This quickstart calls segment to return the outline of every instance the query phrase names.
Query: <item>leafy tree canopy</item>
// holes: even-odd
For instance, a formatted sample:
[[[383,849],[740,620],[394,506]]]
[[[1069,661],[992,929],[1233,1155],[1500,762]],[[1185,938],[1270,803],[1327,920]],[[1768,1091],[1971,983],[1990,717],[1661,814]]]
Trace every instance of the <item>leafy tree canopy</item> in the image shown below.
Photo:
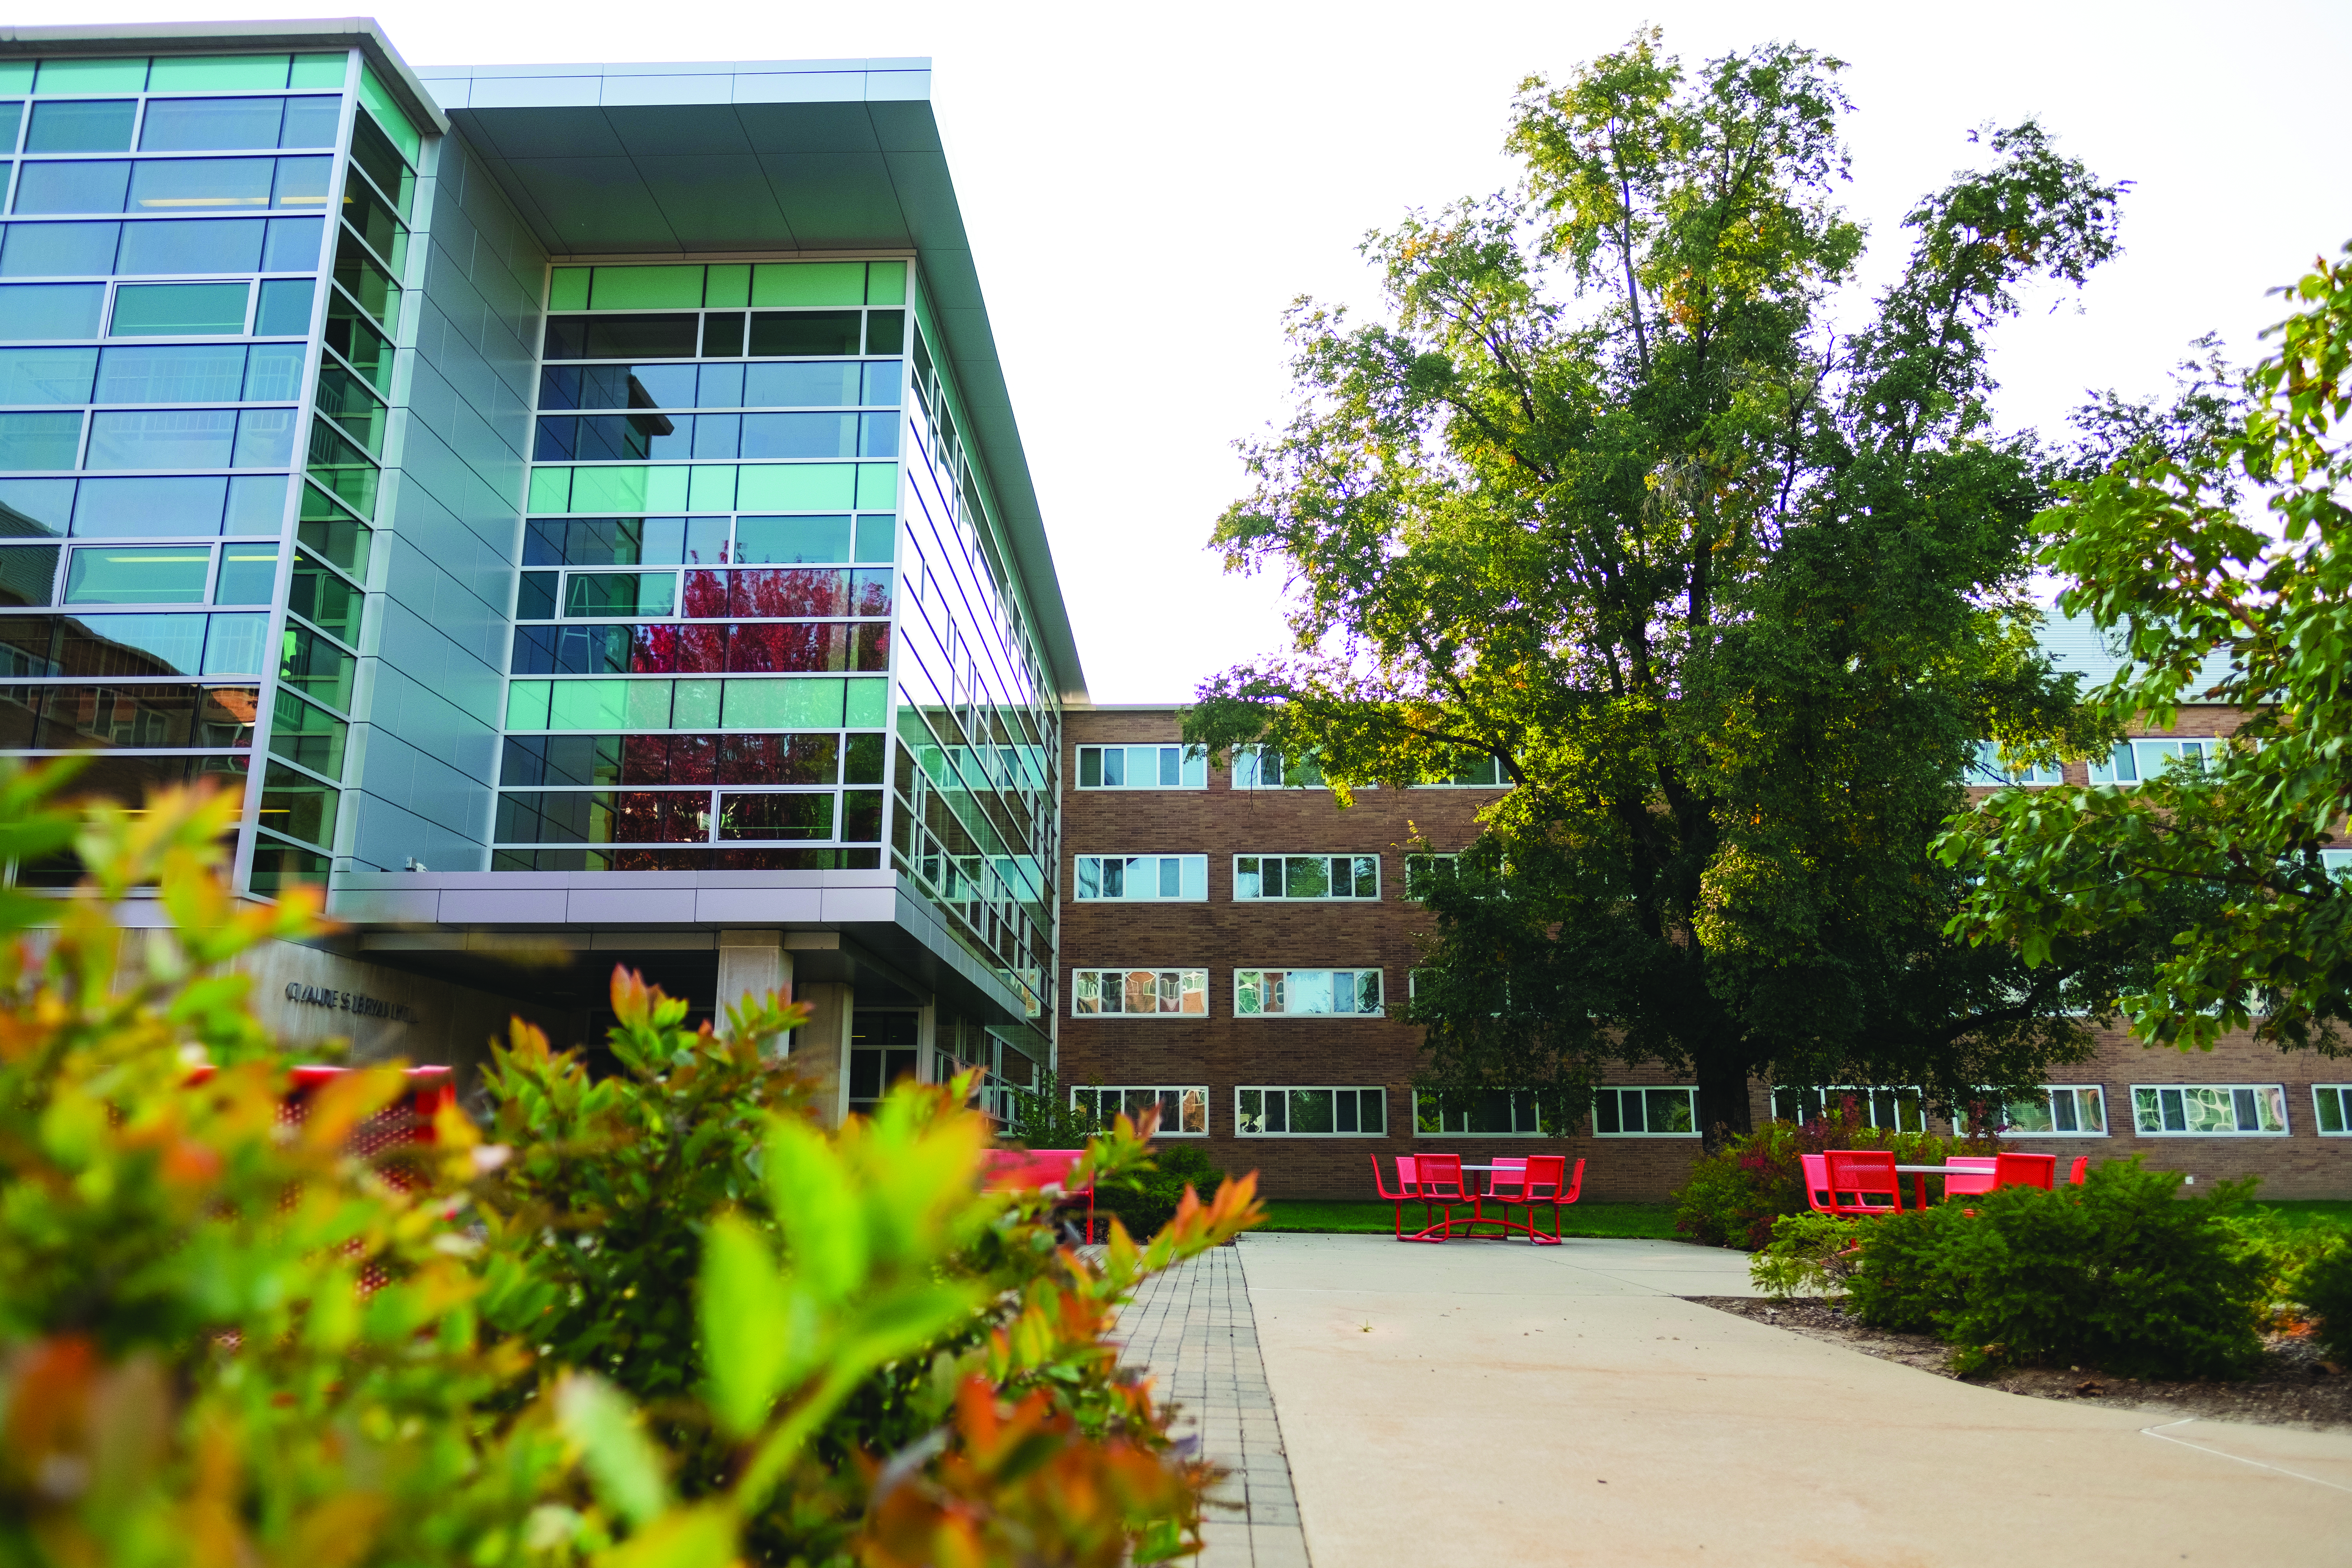
[[[2035,279],[2074,285],[2116,251],[2119,184],[2100,181],[2032,121],[1980,133],[1990,166],[1960,174],[1908,212],[1909,257],[1896,281],[1837,330],[1865,239],[1834,198],[1847,174],[1838,60],[1789,45],[1765,46],[1685,69],[1649,30],[1558,85],[1530,77],[1513,105],[1507,142],[1526,171],[1517,189],[1410,216],[1364,247],[1384,279],[1388,320],[1363,323],[1305,300],[1289,313],[1297,408],[1286,426],[1243,448],[1255,486],[1215,529],[1230,571],[1283,568],[1293,582],[1292,650],[1205,682],[1185,733],[1220,757],[1248,742],[1315,756],[1343,805],[1355,787],[1436,782],[1488,755],[1511,784],[1474,850],[1426,891],[1435,930],[1409,1015],[1427,1026],[1430,1084],[1530,1088],[1568,1115],[1610,1058],[1653,1059],[1696,1074],[1708,1126],[1745,1129],[1751,1072],[1795,1082],[1923,1083],[1948,1100],[2087,1052],[2085,1026],[2136,972],[2136,931],[2069,932],[2041,966],[1942,934],[1962,884],[1928,853],[1981,738],[2020,761],[2105,743],[2035,648],[2025,584],[2049,464],[2031,438],[1990,426],[1988,336]]]
[[[2208,900],[2208,917],[2181,928],[2147,985],[2123,999],[2136,1033],[2151,1041],[2207,1049],[2223,1031],[2251,1026],[2282,1045],[2344,1053],[2352,1008],[2352,858],[2345,847],[2352,777],[2352,460],[2342,427],[2352,400],[2352,263],[2321,261],[2286,294],[2294,311],[2273,333],[2279,342],[2225,407],[2202,385],[2169,417],[2141,410],[2114,425],[2129,437],[2096,473],[2063,486],[2063,498],[2037,521],[2049,538],[2042,558],[2073,583],[2060,603],[2115,636],[2129,660],[2092,699],[2107,723],[2170,728],[2183,703],[2223,703],[2246,710],[2234,743],[2210,767],[2168,770],[2128,790],[2106,787],[2036,792],[2034,799],[1997,796],[1955,828],[1940,848],[1975,884],[1955,927],[1980,942],[2016,945],[2037,966],[2072,940],[2189,896]]]

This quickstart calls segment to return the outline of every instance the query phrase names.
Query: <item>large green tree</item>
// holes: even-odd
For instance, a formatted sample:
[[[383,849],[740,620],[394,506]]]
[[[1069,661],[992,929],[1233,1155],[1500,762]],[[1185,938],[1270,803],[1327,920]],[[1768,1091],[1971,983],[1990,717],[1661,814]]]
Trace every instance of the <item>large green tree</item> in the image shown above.
[[[1916,204],[1908,262],[1875,301],[1849,300],[1865,236],[1834,199],[1847,172],[1837,60],[1769,45],[1685,70],[1649,31],[1557,86],[1530,78],[1514,104],[1507,143],[1526,170],[1516,190],[1409,218],[1366,244],[1384,279],[1388,320],[1361,324],[1306,300],[1289,317],[1298,405],[1286,426],[1244,449],[1255,486],[1215,531],[1230,570],[1283,569],[1293,582],[1292,651],[1206,682],[1185,731],[1220,754],[1250,742],[1315,756],[1336,789],[1433,782],[1489,755],[1511,784],[1474,851],[1424,891],[1435,925],[1409,1015],[1427,1026],[1426,1084],[1531,1089],[1569,1116],[1609,1058],[1651,1059],[1695,1075],[1709,1129],[1747,1128],[1750,1074],[1792,1082],[1922,1083],[1948,1101],[2076,1058],[2133,967],[2124,932],[2065,937],[2040,968],[1942,934],[1962,884],[1929,853],[1979,739],[1996,737],[2021,760],[2102,742],[2078,730],[2072,688],[2035,653],[2024,589],[2046,466],[2031,437],[1990,428],[1986,339],[2030,279],[2074,283],[2115,251],[2117,196],[2032,121],[1983,134],[1990,162]]]
[[[1973,882],[1958,930],[2040,963],[2058,946],[2191,896],[2207,901],[2206,916],[2179,929],[2150,981],[2124,1000],[2135,1031],[2149,1042],[2209,1048],[2224,1030],[2250,1028],[2280,1045],[2345,1054],[2352,1040],[2352,863],[2346,818],[2352,803],[2352,452],[2342,427],[2352,408],[2352,261],[2321,262],[2294,288],[2276,344],[2216,417],[2208,399],[2189,400],[2193,418],[2141,416],[2110,422],[2128,437],[2100,472],[2064,486],[2064,499],[2043,515],[2046,563],[2071,581],[2060,603],[2115,637],[2128,658],[2092,699],[2110,723],[2170,728],[2183,703],[2225,703],[2245,711],[2235,743],[2210,766],[2169,769],[2130,788],[2097,787],[2038,792],[2032,800],[1997,797],[1957,825],[1942,850]]]

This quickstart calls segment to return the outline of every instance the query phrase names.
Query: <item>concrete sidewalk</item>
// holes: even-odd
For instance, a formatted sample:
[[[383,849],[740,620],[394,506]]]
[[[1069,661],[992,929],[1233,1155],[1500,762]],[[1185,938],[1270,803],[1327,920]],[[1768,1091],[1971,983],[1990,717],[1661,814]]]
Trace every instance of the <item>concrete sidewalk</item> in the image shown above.
[[[1574,1239],[1556,1249],[1489,1242],[1404,1247],[1382,1237],[1248,1234],[1240,1245],[1248,1293],[1310,1555],[1323,1568],[1490,1568],[1506,1563],[1955,1564],[2341,1563],[2352,1558],[2352,1435],[2232,1425],[2003,1394],[1900,1367],[1675,1299],[1748,1293],[1744,1255],[1672,1243]]]

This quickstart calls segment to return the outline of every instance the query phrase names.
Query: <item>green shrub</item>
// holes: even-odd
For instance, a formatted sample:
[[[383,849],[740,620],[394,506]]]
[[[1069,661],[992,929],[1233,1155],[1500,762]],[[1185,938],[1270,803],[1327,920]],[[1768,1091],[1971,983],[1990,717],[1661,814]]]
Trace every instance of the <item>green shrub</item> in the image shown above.
[[[1144,1237],[1153,1234],[1173,1218],[1187,1185],[1204,1196],[1215,1191],[1224,1176],[1213,1163],[1198,1143],[1160,1142],[1154,1145],[1150,1168],[1132,1177],[1133,1186],[1101,1185],[1096,1197],[1097,1214],[1116,1214],[1132,1236]]]
[[[1869,1126],[1857,1100],[1848,1096],[1823,1117],[1800,1123],[1783,1120],[1767,1121],[1697,1161],[1686,1184],[1675,1194],[1676,1233],[1696,1242],[1755,1250],[1769,1244],[1778,1217],[1811,1212],[1799,1156],[1833,1149],[1891,1150],[1902,1163],[1942,1163],[1951,1154],[1988,1155],[1999,1152],[1999,1140],[1987,1136],[1948,1137],[1925,1132],[1898,1132]]]
[[[2332,1247],[2304,1267],[2294,1289],[2294,1299],[2317,1320],[2317,1335],[2322,1345],[2338,1360],[2352,1360],[2352,1237],[2339,1235],[2334,1238]]]
[[[1874,1220],[1850,1290],[1862,1320],[1889,1329],[1935,1331],[1956,1347],[1955,1366],[1964,1373],[1998,1363],[2095,1364],[2115,1374],[2164,1378],[2230,1376],[2245,1372],[2261,1350],[2258,1330],[2278,1269],[2237,1222],[2255,1184],[2222,1183],[2209,1196],[2183,1199],[2179,1173],[2146,1170],[2137,1158],[2095,1168],[2083,1186],[2004,1188],[1954,1206]]]
[[[1778,1301],[1796,1295],[1842,1297],[1859,1258],[1864,1226],[1869,1222],[1809,1213],[1780,1216],[1774,1224],[1770,1241],[1752,1257],[1750,1267],[1752,1283]]]
[[[1946,1268],[1955,1227],[1974,1222],[1962,1208],[1941,1206],[1868,1219],[1862,1252],[1848,1280],[1848,1310],[1865,1323],[1898,1332],[1938,1332],[1960,1302],[1958,1284]]]

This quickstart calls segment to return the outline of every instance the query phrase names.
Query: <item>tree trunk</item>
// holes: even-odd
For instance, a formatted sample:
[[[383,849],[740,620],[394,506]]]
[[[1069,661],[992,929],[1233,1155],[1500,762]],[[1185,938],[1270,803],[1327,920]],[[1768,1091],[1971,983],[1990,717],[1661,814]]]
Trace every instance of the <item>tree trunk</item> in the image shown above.
[[[1700,1052],[1694,1058],[1705,1150],[1711,1153],[1719,1149],[1727,1137],[1749,1133],[1753,1127],[1748,1065],[1741,1054],[1733,1052]]]

